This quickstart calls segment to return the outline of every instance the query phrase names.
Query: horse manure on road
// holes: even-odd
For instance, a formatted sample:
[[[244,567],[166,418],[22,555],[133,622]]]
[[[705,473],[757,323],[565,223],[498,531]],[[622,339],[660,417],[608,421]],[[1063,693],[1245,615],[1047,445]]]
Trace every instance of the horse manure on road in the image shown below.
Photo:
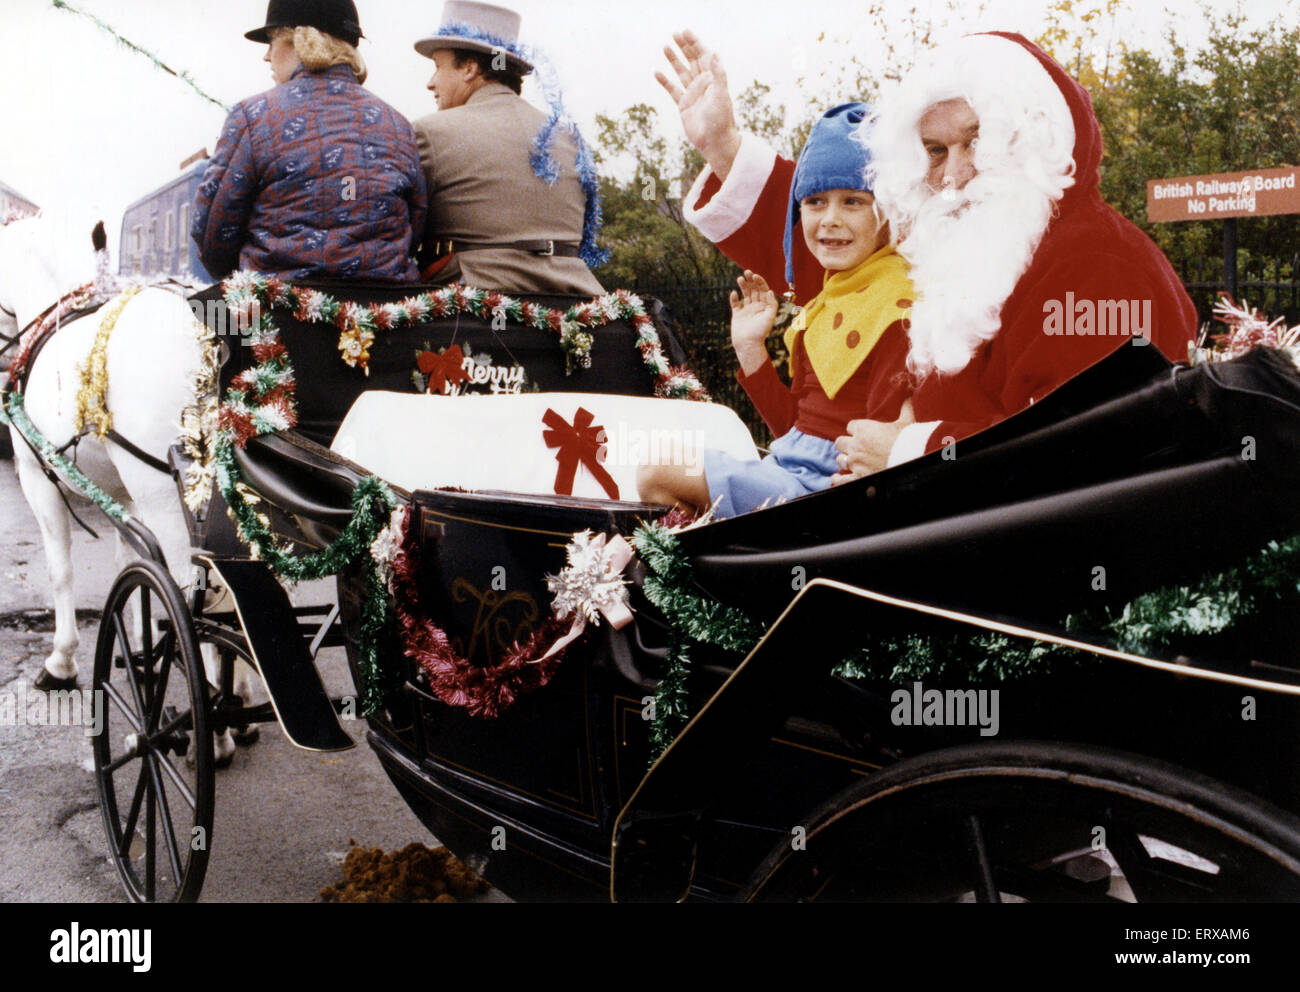
[[[490,888],[489,884],[475,874],[444,847],[431,849],[418,842],[390,854],[379,849],[356,846],[353,840],[343,862],[344,879],[341,885],[329,886],[320,891],[320,899],[325,902],[349,903],[408,902],[454,902],[483,894]]]

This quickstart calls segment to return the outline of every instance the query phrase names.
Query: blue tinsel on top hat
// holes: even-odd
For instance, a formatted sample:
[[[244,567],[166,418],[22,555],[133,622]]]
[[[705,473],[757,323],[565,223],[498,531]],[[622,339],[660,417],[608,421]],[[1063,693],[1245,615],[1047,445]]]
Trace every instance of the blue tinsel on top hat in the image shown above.
[[[873,192],[866,179],[866,170],[871,161],[871,154],[858,133],[862,123],[871,114],[868,105],[860,102],[849,102],[830,109],[813,126],[798,162],[793,181],[784,237],[787,283],[793,284],[793,245],[794,229],[798,220],[800,201],[805,197],[833,189],[848,189]]]
[[[586,200],[580,255],[589,268],[596,268],[608,261],[609,253],[598,248],[597,239],[602,222],[598,180],[593,159],[576,123],[567,114],[554,68],[542,52],[466,23],[455,22],[442,24],[438,30],[439,37],[452,36],[473,41],[501,50],[535,70],[546,102],[550,109],[550,115],[534,138],[530,155],[530,164],[535,176],[552,186],[559,178],[558,168],[551,154],[551,147],[556,129],[562,127],[570,133],[576,146],[575,165]]]

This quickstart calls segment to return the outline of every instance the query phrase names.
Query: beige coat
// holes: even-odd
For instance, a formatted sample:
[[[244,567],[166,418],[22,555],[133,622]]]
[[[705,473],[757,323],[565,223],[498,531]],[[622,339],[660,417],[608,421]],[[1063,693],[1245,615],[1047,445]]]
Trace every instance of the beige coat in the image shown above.
[[[558,128],[550,151],[561,176],[553,187],[534,175],[529,161],[532,143],[547,117],[500,82],[486,82],[464,105],[434,113],[413,123],[427,183],[429,207],[425,232],[425,247],[447,239],[483,243],[547,240],[577,245],[582,237],[585,197],[574,163],[576,148],[569,134]],[[488,249],[459,253],[433,277],[440,282],[462,281],[474,287],[514,293],[543,293],[597,295],[604,291],[581,258],[546,257],[512,249]]]

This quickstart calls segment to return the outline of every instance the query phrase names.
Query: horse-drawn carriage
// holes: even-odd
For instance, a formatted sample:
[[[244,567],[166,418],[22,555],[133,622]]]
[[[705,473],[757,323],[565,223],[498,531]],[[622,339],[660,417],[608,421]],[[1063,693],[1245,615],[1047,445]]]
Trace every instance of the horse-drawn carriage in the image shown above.
[[[1300,376],[1283,353],[1262,348],[1229,363],[1171,367],[1153,348],[1125,347],[1023,413],[951,448],[838,488],[728,520],[673,527],[663,508],[632,501],[627,464],[649,453],[642,440],[667,423],[678,445],[739,445],[729,410],[653,396],[697,393],[663,313],[625,294],[584,306],[562,299],[513,300],[454,288],[411,298],[410,287],[299,287],[245,277],[224,299],[235,312],[261,303],[261,336],[223,338],[221,435],[211,464],[195,466],[175,447],[172,463],[188,503],[197,582],[187,599],[138,524],[133,538],[146,556],[124,569],[107,597],[92,679],[110,700],[94,763],[112,855],[133,900],[197,899],[212,841],[215,734],[271,719],[307,750],[352,747],[336,715],[366,714],[368,742],[401,795],[441,841],[512,897],[580,899],[1268,900],[1300,897],[1300,678],[1295,606],[1300,533]],[[357,695],[328,699],[312,661],[320,647],[345,644]],[[338,576],[338,607],[294,607],[276,577]],[[234,688],[238,660],[261,673],[270,702],[247,707]],[[205,675],[202,651],[219,657],[220,678]],[[214,478],[212,499],[195,499],[194,483]]]

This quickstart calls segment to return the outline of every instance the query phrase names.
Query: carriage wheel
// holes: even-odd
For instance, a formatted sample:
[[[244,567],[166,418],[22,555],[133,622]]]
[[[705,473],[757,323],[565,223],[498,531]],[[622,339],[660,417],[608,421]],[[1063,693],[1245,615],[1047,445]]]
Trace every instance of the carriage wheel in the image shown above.
[[[1113,751],[1047,743],[965,745],[904,761],[856,783],[813,812],[799,833],[777,846],[754,873],[742,898],[747,901],[922,901],[928,902],[1069,901],[1294,901],[1300,898],[1300,819],[1239,790],[1161,762]]]
[[[196,901],[204,879],[210,846],[214,798],[213,742],[209,724],[206,680],[196,639],[183,596],[165,567],[144,559],[130,564],[117,578],[103,612],[94,660],[93,689],[103,693],[103,731],[94,739],[94,763],[102,813],[113,860],[129,896],[135,902]]]

